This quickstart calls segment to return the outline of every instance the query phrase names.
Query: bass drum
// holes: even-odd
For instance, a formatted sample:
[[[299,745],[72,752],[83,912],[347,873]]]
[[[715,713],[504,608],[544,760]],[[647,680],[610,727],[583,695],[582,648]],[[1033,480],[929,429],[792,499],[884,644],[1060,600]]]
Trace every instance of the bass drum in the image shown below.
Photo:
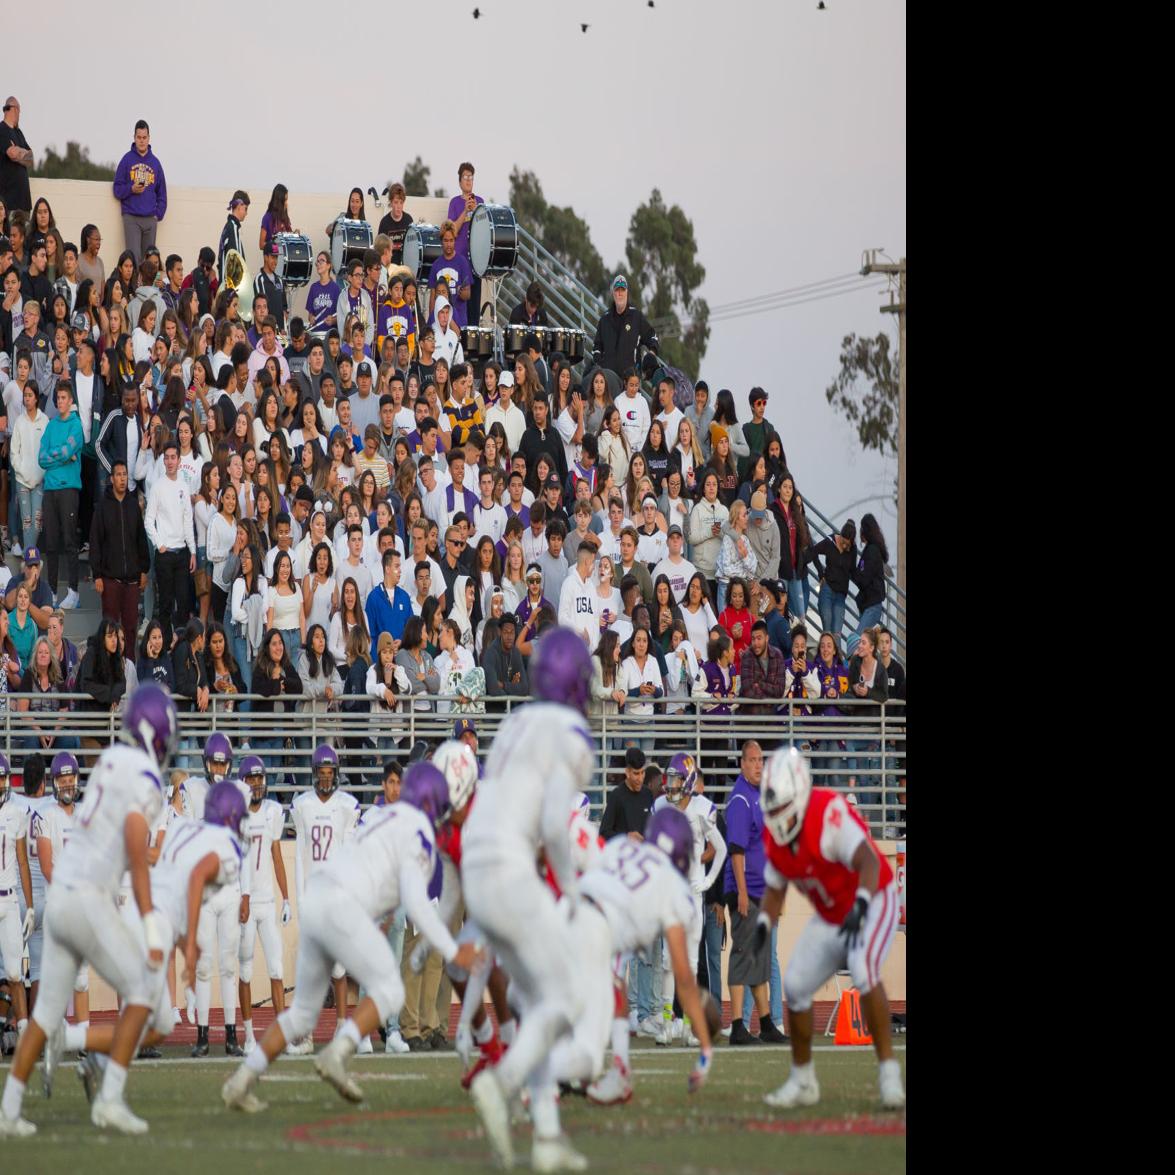
[[[515,267],[518,250],[518,232],[516,219],[513,211],[509,206],[484,204],[476,208],[470,221],[470,260],[474,272],[478,277],[501,276],[510,273]]]
[[[309,284],[313,277],[314,255],[310,238],[304,235],[291,233],[277,233],[274,238],[278,248],[276,275],[287,286],[296,288]]]
[[[362,261],[364,252],[372,246],[374,237],[370,223],[366,221],[354,220],[339,217],[335,224],[331,245],[332,265],[336,275],[341,281],[346,266],[356,259]]]
[[[438,226],[425,223],[414,223],[408,228],[405,238],[403,250],[403,262],[419,282],[426,279],[433,263],[442,253],[440,230]]]

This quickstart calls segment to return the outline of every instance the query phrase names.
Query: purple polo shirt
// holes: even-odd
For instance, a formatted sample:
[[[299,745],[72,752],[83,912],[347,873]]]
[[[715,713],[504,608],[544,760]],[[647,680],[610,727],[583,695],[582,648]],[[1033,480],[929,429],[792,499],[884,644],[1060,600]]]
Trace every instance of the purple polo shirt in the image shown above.
[[[741,772],[726,802],[725,815],[727,844],[732,850],[737,845],[745,850],[744,860],[746,885],[749,898],[757,902],[761,900],[765,891],[764,869],[766,857],[763,835],[764,824],[761,808],[759,789],[750,785]],[[724,892],[738,894],[730,856],[724,868]]]
[[[470,229],[470,221],[468,218],[460,229],[456,238],[456,254],[467,259],[470,254],[470,245],[469,241]],[[448,211],[448,219],[454,222],[460,217],[465,208],[465,198],[459,194],[450,200]],[[485,203],[483,198],[474,194],[474,198],[477,205],[481,205]]]

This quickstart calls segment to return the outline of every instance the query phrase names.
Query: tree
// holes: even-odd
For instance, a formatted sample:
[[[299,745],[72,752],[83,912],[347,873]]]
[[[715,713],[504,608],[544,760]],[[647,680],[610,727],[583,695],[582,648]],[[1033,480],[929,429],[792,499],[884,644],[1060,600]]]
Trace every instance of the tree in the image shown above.
[[[897,453],[899,391],[899,371],[898,356],[891,353],[892,342],[883,331],[874,338],[858,338],[854,333],[843,338],[840,359],[840,371],[835,380],[826,390],[826,400],[856,428],[861,447],[887,455]]]
[[[692,223],[679,206],[666,207],[659,189],[654,189],[648,202],[637,208],[630,221],[626,251],[630,295],[662,335],[661,356],[696,380],[710,335],[709,309],[705,300],[694,296],[696,289],[705,280],[706,268],[697,260],[697,247]],[[688,314],[690,325],[683,327],[683,319]]]
[[[59,155],[52,146],[48,147],[40,165],[31,170],[32,177],[43,178],[106,181],[112,182],[115,174],[115,165],[111,163],[95,163],[89,159],[89,149],[74,141],[68,141],[64,155]]]
[[[428,197],[429,188],[430,169],[422,160],[418,154],[414,161],[405,166],[404,176],[402,181],[408,196]]]
[[[537,177],[531,171],[521,171],[516,165],[511,172],[509,202],[519,220],[573,275],[593,292],[602,293],[606,285],[606,272],[602,258],[592,242],[588,225],[570,206],[562,208],[548,204]]]

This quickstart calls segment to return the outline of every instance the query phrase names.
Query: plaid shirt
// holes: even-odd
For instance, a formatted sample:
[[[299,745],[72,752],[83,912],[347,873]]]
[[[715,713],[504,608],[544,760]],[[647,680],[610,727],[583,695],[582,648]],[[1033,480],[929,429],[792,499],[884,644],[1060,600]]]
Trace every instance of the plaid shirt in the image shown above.
[[[767,645],[767,667],[765,672],[760,661],[750,647],[743,653],[740,665],[740,695],[741,699],[772,698],[782,699],[785,691],[785,665],[783,656],[772,644]],[[740,711],[744,713],[771,714],[777,712],[777,706],[741,706]]]

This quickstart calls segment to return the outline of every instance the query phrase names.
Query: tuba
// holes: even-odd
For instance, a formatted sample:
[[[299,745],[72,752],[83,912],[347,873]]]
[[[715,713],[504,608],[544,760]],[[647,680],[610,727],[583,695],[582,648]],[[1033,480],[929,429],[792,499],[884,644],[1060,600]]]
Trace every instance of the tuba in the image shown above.
[[[252,323],[253,288],[245,260],[239,251],[230,248],[225,255],[223,266],[223,276],[225,286],[238,292],[240,317],[247,323]]]

